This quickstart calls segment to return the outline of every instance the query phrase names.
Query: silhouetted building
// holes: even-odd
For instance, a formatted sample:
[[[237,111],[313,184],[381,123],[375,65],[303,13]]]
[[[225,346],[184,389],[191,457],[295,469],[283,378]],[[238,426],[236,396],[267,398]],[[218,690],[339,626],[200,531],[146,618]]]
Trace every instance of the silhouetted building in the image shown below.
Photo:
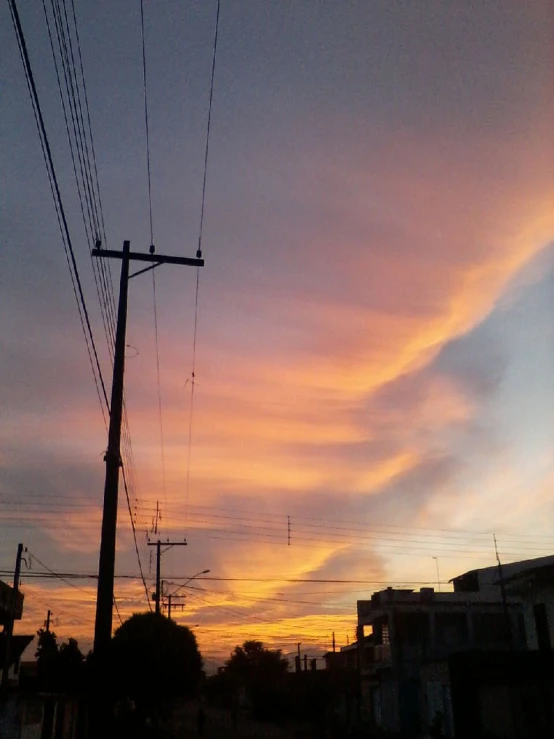
[[[455,577],[450,582],[453,584],[454,592],[485,592],[496,591],[500,596],[500,573],[498,565],[494,565],[489,567],[471,570]],[[545,566],[554,566],[554,556],[549,556],[519,561],[502,565],[502,574],[505,581],[516,575],[523,573],[527,570]]]
[[[419,731],[422,723],[421,696],[421,675],[423,663],[444,660],[455,652],[473,650],[506,650],[513,646],[516,650],[525,648],[523,609],[519,602],[509,599],[505,609],[499,594],[492,592],[435,592],[433,588],[423,588],[418,591],[389,589],[373,594],[371,600],[357,601],[359,637],[372,633],[372,647],[360,651],[360,670],[363,711],[377,727],[393,732],[400,731],[409,736]]]
[[[355,642],[349,645],[340,647],[338,651],[329,651],[324,654],[325,666],[326,670],[333,669],[340,671],[355,671],[358,667],[358,643]]]
[[[24,597],[20,591],[15,592],[11,586],[0,580],[0,626],[4,627],[0,635],[0,674],[3,669],[6,659],[7,640],[6,633],[6,628],[12,616],[12,608],[14,621],[22,619]],[[33,639],[33,635],[27,636],[21,634],[12,636],[9,652],[9,666],[8,680],[10,684],[16,683],[18,678],[20,658],[24,650]]]
[[[554,646],[554,556],[549,556],[502,565],[502,578],[504,582],[505,591],[510,598],[520,600],[523,608],[527,648],[532,649],[551,650]],[[500,572],[497,566],[470,571],[452,579],[455,592],[464,593],[496,593],[499,597],[501,593],[500,580]]]
[[[554,652],[504,650],[498,651],[458,652],[444,660],[424,663],[421,673],[421,705],[423,724],[429,727],[437,716],[441,716],[442,736],[446,739],[477,739],[481,737],[504,739],[551,739],[554,735]]]
[[[0,580],[0,626],[6,627],[10,618],[12,606],[14,609],[13,619],[18,620],[22,618],[23,606],[24,595],[19,591],[17,591],[14,604],[14,590],[11,586]]]

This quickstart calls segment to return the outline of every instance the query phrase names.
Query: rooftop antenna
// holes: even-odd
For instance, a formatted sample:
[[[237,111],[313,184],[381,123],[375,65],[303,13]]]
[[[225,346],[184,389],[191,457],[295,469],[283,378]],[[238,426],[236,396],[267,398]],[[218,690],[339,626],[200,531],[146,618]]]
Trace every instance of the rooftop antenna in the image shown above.
[[[506,627],[506,634],[511,646],[513,647],[513,638],[507,601],[502,566],[498,550],[496,537],[493,533],[493,538],[496,557],[498,565],[499,579],[505,621]]]
[[[441,587],[439,569],[439,560],[437,556],[433,556],[432,558],[434,559],[436,563],[437,579],[438,592],[441,592]]]

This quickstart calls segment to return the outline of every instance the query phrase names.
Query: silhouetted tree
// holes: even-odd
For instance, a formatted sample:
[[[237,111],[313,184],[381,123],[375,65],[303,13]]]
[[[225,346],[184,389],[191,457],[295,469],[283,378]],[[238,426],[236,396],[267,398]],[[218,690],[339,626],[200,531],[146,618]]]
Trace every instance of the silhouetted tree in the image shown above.
[[[111,655],[113,670],[114,684],[120,697],[132,699],[142,714],[156,714],[163,705],[168,705],[178,696],[188,697],[196,693],[202,674],[202,658],[193,632],[188,628],[180,625],[162,615],[151,613],[135,614],[118,628],[113,638]]]
[[[74,692],[81,687],[83,678],[84,660],[84,656],[79,648],[77,640],[73,638],[69,638],[67,643],[63,643],[59,648],[57,659],[58,682],[59,688],[67,692]]]
[[[282,654],[281,650],[273,650],[265,648],[262,642],[254,640],[244,642],[242,646],[237,646],[225,664],[227,672],[247,685],[252,685],[258,681],[276,686],[281,684],[288,669],[288,661]]]
[[[57,660],[59,651],[56,634],[42,628],[37,631],[38,638],[37,647],[35,654],[37,661],[37,670],[39,683],[42,689],[53,689],[57,679]]]
[[[283,692],[285,678],[288,668],[288,661],[282,654],[281,650],[273,650],[265,648],[262,642],[254,640],[244,642],[242,646],[237,646],[225,664],[225,672],[235,691],[234,701],[238,700],[238,693],[245,691],[250,698],[255,714],[261,718],[267,718],[277,711],[280,703],[279,695]]]
[[[69,692],[74,692],[80,688],[82,682],[84,657],[79,648],[77,640],[69,638],[68,642],[58,645],[56,634],[41,628],[37,633],[38,637],[37,649],[35,653],[37,660],[39,682],[42,689]]]
[[[38,640],[37,643],[37,649],[35,653],[35,656],[39,665],[45,660],[51,659],[57,655],[58,651],[57,637],[55,633],[42,628],[37,631]]]

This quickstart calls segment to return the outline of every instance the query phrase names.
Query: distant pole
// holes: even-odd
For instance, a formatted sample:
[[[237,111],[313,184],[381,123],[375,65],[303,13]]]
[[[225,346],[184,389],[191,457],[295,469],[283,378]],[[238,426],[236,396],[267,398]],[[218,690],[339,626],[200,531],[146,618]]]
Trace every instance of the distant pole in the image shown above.
[[[156,597],[155,610],[156,614],[160,615],[161,599],[161,541],[158,539],[156,543]]]
[[[45,628],[47,633],[51,632],[50,631],[51,612],[50,608],[49,610],[48,608],[47,614],[47,618],[45,624]]]
[[[159,615],[161,611],[162,592],[161,591],[161,555],[166,551],[174,546],[186,546],[187,541],[173,542],[168,541],[163,543],[159,538],[156,542],[147,542],[148,546],[156,546],[156,581],[155,604],[155,613]],[[171,601],[169,601],[169,611],[171,611]],[[164,551],[161,550],[162,543],[165,547]]]
[[[441,592],[441,586],[439,570],[439,561],[437,556],[433,556],[432,558],[434,559],[436,563],[437,579],[438,592]]]
[[[105,456],[106,468],[98,577],[94,645],[94,652],[104,652],[109,646],[112,628],[117,519],[119,472],[121,465],[121,453],[120,448],[123,399],[128,283],[131,278],[166,263],[201,267],[205,264],[199,248],[196,259],[134,252],[130,252],[130,241],[124,241],[122,252],[98,248],[92,249],[92,256],[100,258],[121,259],[121,269],[119,299],[110,408],[110,422],[108,436],[108,446]],[[129,276],[129,260],[148,262],[148,266]]]
[[[333,654],[336,650],[335,635],[335,632],[333,632],[332,635],[332,648]]]
[[[16,561],[14,573],[14,580],[13,589],[10,607],[10,612],[6,626],[6,643],[2,676],[2,687],[7,689],[8,681],[9,666],[11,654],[11,646],[17,602],[20,574],[22,554],[25,549],[23,544],[19,542],[17,550]]]

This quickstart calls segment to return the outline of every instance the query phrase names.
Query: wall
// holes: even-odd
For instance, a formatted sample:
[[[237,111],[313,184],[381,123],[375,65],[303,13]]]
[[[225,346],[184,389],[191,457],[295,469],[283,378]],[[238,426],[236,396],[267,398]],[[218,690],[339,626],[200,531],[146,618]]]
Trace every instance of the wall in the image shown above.
[[[537,649],[539,648],[533,608],[535,604],[544,603],[546,607],[550,638],[551,648],[554,648],[554,590],[551,588],[543,587],[533,591],[533,593],[523,597],[524,619],[527,644],[528,649]]]

